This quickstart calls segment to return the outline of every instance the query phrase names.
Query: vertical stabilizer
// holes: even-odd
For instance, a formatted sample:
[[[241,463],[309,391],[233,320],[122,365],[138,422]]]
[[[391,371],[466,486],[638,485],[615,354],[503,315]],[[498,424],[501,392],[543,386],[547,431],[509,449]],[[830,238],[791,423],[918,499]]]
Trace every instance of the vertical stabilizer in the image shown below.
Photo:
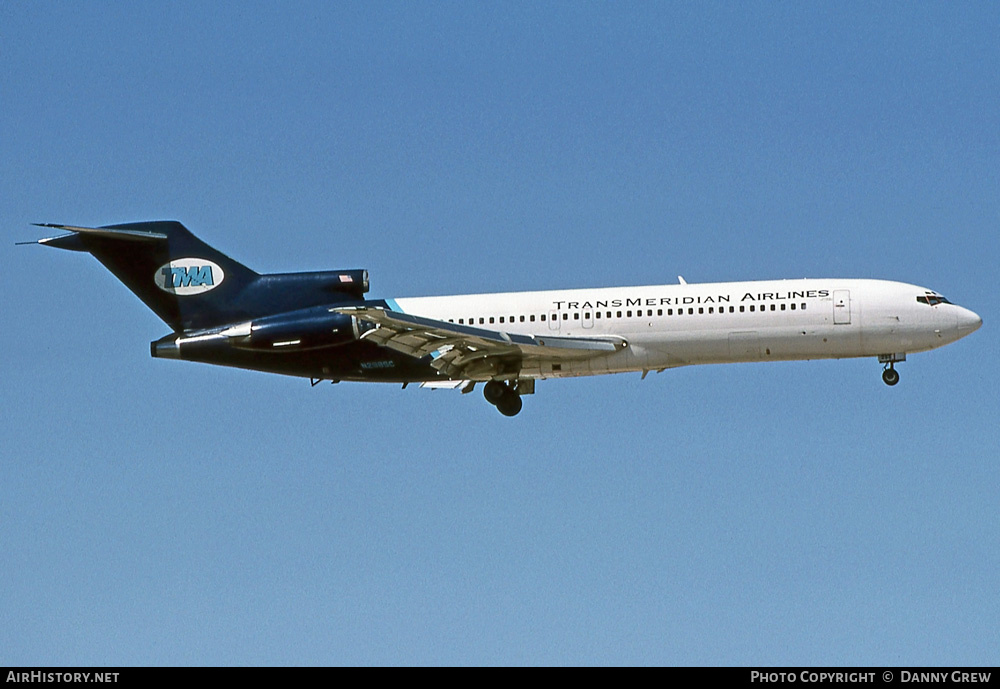
[[[42,245],[91,253],[165,322],[176,331],[209,327],[233,320],[232,308],[242,291],[258,278],[258,274],[198,239],[180,223],[175,221],[154,221],[89,228],[48,224],[41,226],[67,230],[70,234],[38,241]]]

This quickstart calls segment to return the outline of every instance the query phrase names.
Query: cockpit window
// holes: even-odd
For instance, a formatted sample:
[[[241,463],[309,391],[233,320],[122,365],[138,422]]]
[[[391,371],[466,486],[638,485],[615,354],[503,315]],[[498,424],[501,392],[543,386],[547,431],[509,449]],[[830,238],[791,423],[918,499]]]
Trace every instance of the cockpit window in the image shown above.
[[[947,299],[940,295],[934,294],[927,294],[923,296],[917,296],[916,299],[919,303],[927,304],[933,306],[940,304],[952,304]]]

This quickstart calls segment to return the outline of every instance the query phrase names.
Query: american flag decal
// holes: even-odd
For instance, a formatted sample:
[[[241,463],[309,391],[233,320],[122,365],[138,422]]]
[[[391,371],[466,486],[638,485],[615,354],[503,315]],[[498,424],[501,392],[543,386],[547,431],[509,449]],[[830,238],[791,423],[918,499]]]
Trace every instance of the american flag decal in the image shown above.
[[[343,275],[343,274],[339,276],[339,278],[342,283],[352,283],[353,281],[352,277],[349,275]]]

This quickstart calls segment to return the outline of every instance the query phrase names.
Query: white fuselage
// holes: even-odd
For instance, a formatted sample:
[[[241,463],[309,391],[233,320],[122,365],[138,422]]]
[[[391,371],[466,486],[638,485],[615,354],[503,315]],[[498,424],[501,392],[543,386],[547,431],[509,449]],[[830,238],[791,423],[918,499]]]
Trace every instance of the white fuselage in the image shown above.
[[[410,314],[512,334],[593,338],[614,336],[626,339],[628,346],[620,351],[586,360],[538,363],[521,371],[520,378],[542,378],[653,370],[695,364],[860,357],[884,355],[899,356],[943,346],[972,332],[982,324],[977,314],[949,302],[936,303],[937,293],[918,286],[890,281],[862,279],[798,279],[790,280],[669,285],[391,299],[390,307]]]

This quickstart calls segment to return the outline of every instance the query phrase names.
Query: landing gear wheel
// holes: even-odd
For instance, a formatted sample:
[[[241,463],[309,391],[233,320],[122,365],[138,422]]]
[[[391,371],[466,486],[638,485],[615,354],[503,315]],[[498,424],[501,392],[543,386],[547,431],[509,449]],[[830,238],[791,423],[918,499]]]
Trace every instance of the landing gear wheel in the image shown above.
[[[490,404],[497,405],[503,397],[508,388],[502,383],[498,381],[492,380],[485,384],[483,392],[485,398]]]
[[[892,386],[896,385],[899,381],[900,377],[898,372],[894,368],[890,367],[884,370],[882,376],[883,381],[887,385]]]
[[[496,404],[498,410],[502,414],[509,417],[515,416],[521,411],[523,404],[522,400],[519,394],[510,388],[506,388],[506,390],[500,399]]]

